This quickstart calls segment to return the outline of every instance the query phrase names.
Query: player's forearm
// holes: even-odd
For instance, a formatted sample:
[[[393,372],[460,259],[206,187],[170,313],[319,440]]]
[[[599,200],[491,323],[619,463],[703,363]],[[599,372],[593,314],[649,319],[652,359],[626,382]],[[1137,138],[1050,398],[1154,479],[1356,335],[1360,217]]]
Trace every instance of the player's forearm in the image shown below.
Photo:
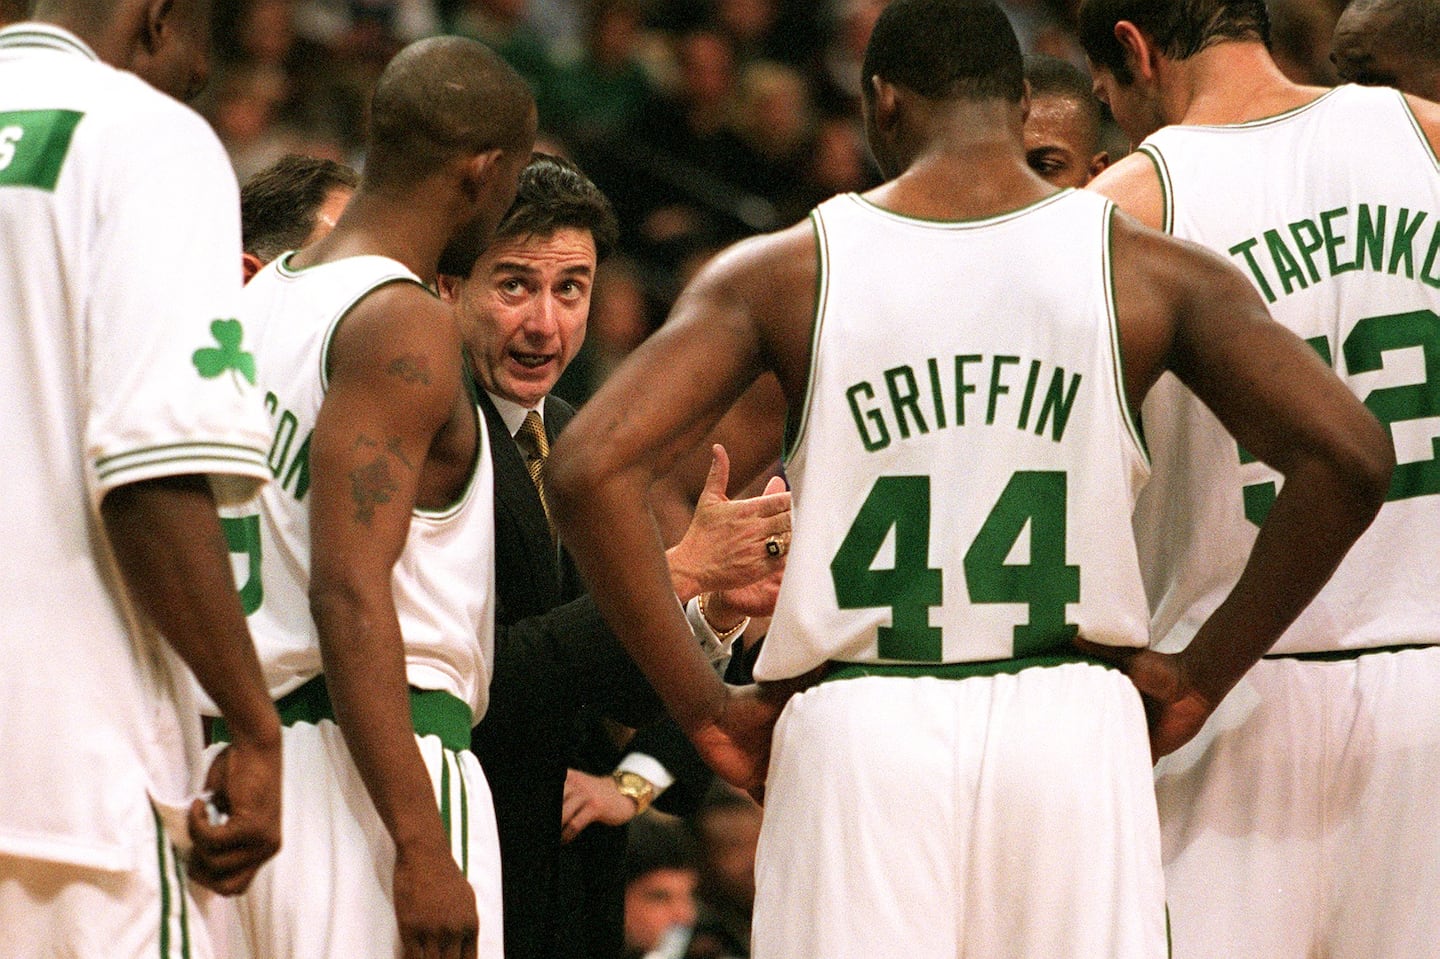
[[[200,476],[178,476],[130,484],[113,489],[102,502],[101,511],[106,530],[130,595],[186,663],[225,718],[234,741],[268,746],[279,744],[279,721],[265,686],[237,593],[227,549],[207,480]]]
[[[414,737],[402,640],[387,580],[371,584],[321,580],[312,586],[311,607],[319,631],[324,673],[338,724],[372,802],[400,852],[417,847],[448,850],[431,782]]]
[[[726,690],[694,640],[687,621],[676,599],[656,528],[644,503],[644,484],[636,473],[602,479],[581,461],[552,473],[552,505],[565,542],[591,588],[597,606],[674,717],[687,731],[712,720],[723,708]]]
[[[1191,681],[1213,703],[1218,702],[1251,666],[1269,650],[1327,582],[1353,543],[1368,527],[1383,501],[1393,460],[1378,454],[1367,464],[1349,464],[1314,458],[1291,470],[1260,531],[1244,571],[1229,596],[1201,628],[1182,655],[1184,668]]]

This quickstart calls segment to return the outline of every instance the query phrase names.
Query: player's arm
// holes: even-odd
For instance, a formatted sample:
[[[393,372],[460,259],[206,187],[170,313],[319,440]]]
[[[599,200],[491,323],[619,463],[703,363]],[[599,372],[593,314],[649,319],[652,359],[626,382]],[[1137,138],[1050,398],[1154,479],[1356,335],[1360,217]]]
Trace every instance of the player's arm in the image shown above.
[[[816,269],[814,239],[808,225],[747,242],[717,257],[682,295],[666,324],[634,354],[583,409],[557,443],[550,466],[552,501],[560,529],[603,614],[651,682],[672,715],[724,776],[750,784],[759,771],[756,741],[730,752],[737,741],[724,730],[745,716],[732,697],[697,646],[673,592],[659,531],[646,502],[651,485],[699,442],[766,365],[779,364],[795,383],[803,382]],[[770,317],[771,329],[762,331],[760,316]]]
[[[1215,414],[1241,445],[1285,476],[1284,484],[1259,534],[1244,571],[1228,597],[1201,627],[1185,651],[1173,657],[1142,653],[1132,664],[1131,677],[1163,706],[1151,739],[1158,755],[1173,750],[1187,740],[1235,683],[1273,644],[1326,583],[1354,541],[1366,530],[1384,500],[1394,462],[1393,448],[1382,426],[1302,340],[1272,319],[1248,280],[1220,257],[1193,244],[1164,237],[1117,216],[1115,242],[1117,268],[1116,297],[1126,357],[1127,388],[1133,409],[1163,369],[1172,370]]]
[[[312,544],[311,607],[318,629],[325,676],[339,726],[372,802],[396,846],[395,901],[406,956],[420,955],[427,944],[474,941],[477,921],[473,893],[454,862],[428,774],[413,734],[402,638],[391,588],[392,571],[404,547],[431,443],[453,414],[455,399],[461,392],[460,341],[447,310],[414,285],[397,282],[372,293],[344,320],[333,338],[329,355],[329,387],[312,436],[311,537]]]
[[[1405,94],[1405,99],[1432,151],[1435,155],[1440,156],[1440,105],[1409,94]]]
[[[229,816],[226,823],[210,825],[198,799],[189,820],[195,846],[188,871],[199,883],[229,896],[244,891],[260,866],[278,850],[280,842],[280,784],[281,754],[279,721],[267,692],[234,585],[227,548],[219,524],[214,500],[205,477],[190,475],[147,480],[116,487],[105,496],[100,507],[104,525],[130,594],[189,667],[223,714],[231,731],[231,744],[211,768],[207,784],[217,808]]]
[[[1166,202],[1161,182],[1153,161],[1143,153],[1133,152],[1108,167],[1084,188],[1097,192],[1112,200],[1121,210],[1148,227],[1159,230],[1163,229]]]

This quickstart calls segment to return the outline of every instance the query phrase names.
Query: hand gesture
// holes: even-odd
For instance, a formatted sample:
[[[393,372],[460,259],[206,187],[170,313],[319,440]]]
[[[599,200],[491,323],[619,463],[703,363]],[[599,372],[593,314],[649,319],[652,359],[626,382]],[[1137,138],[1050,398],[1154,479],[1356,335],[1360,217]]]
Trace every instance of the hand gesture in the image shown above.
[[[397,851],[394,878],[394,900],[404,959],[476,959],[479,923],[475,892],[463,875],[447,847],[423,848]]]
[[[1078,639],[1074,642],[1080,651],[1112,663],[1124,671],[1141,694],[1149,727],[1153,761],[1178,749],[1196,735],[1217,704],[1211,701],[1195,687],[1185,670],[1181,656],[1142,649],[1105,646]]]
[[[619,792],[615,782],[611,777],[590,775],[575,769],[568,769],[562,804],[562,842],[569,842],[588,826],[597,821],[610,826],[618,826],[629,822],[638,813],[635,801]]]
[[[217,754],[208,771],[204,787],[211,793],[209,805],[202,799],[194,800],[187,815],[192,844],[188,865],[189,876],[201,885],[228,897],[245,891],[259,868],[279,850],[281,836],[281,751],[278,741],[270,747],[235,741]]]
[[[783,569],[783,552],[788,546],[790,534],[790,493],[784,489],[784,481],[776,476],[761,496],[731,501],[725,493],[729,478],[729,460],[723,445],[713,445],[711,469],[685,536],[668,554],[673,580],[682,598],[702,592],[741,587],[775,575]],[[767,542],[773,539],[778,547],[767,549]]]

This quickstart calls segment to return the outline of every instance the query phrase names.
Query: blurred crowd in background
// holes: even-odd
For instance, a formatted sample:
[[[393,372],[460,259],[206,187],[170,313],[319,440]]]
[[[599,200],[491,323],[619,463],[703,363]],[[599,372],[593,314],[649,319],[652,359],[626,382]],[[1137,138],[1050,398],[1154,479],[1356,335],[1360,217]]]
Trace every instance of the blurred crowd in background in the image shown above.
[[[218,33],[213,77],[199,106],[228,148],[241,182],[287,153],[309,153],[361,166],[365,103],[381,68],[404,43],[439,32],[472,36],[494,47],[524,75],[538,96],[542,149],[572,157],[610,197],[622,219],[621,251],[599,273],[585,347],[556,393],[582,402],[615,364],[660,323],[683,283],[708,256],[736,238],[793,224],[824,197],[877,182],[863,145],[859,108],[860,57],[885,0],[215,0]],[[1327,49],[1343,0],[1271,0],[1276,58],[1294,78],[1325,85],[1335,82]],[[1043,52],[1085,65],[1073,29],[1074,0],[1003,0],[1027,53]],[[1128,149],[1114,130],[1107,145],[1113,159]]]

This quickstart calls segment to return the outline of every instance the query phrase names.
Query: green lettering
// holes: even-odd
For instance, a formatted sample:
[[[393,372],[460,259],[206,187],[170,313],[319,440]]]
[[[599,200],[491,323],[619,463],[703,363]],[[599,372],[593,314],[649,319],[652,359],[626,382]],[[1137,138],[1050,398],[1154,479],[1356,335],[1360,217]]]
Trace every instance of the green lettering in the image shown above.
[[[1297,283],[1301,290],[1307,288],[1308,284],[1294,255],[1286,245],[1278,230],[1266,230],[1263,235],[1282,284],[1286,295],[1293,293]]]
[[[918,407],[918,385],[912,369],[908,365],[892,368],[884,372],[888,391],[901,436],[906,439],[910,438],[911,433],[906,416],[907,411],[912,415],[920,434],[927,434],[929,430]],[[906,391],[901,392],[902,379]]]
[[[1072,375],[1068,391],[1064,390],[1065,370],[1057,367],[1053,375],[1039,414],[1035,431],[1037,435],[1043,435],[1046,422],[1053,414],[1053,426],[1052,441],[1061,442],[1082,377],[1079,373]]]
[[[1357,253],[1354,263],[1356,269],[1363,268],[1368,251],[1373,270],[1377,271],[1383,270],[1385,229],[1388,211],[1385,205],[1378,205],[1378,214],[1372,222],[1371,210],[1367,204],[1359,204],[1356,245]]]
[[[274,477],[279,477],[289,457],[290,448],[298,428],[298,421],[294,414],[287,410],[282,413],[277,425],[271,447],[266,461]]]
[[[309,462],[310,444],[313,433],[307,435],[290,464],[281,483],[282,487],[290,490],[297,501],[301,500],[307,494],[310,481]]]
[[[873,388],[868,382],[862,381],[847,388],[846,397],[866,451],[873,452],[888,446],[891,440],[889,432],[878,409],[872,407],[862,411],[857,397],[863,395],[867,401],[874,401],[875,395]],[[877,432],[873,437],[866,425],[866,419],[873,425]]]
[[[1321,228],[1325,241],[1329,271],[1331,276],[1336,276],[1355,269],[1356,265],[1352,262],[1341,262],[1338,253],[1339,247],[1346,242],[1346,237],[1333,231],[1331,221],[1348,215],[1348,210],[1342,207],[1320,213]]]
[[[966,425],[965,406],[966,397],[976,392],[976,386],[967,382],[965,376],[965,365],[969,363],[978,363],[983,359],[982,355],[975,354],[957,355],[955,359],[955,369],[956,391],[955,400],[957,425],[962,426]]]
[[[927,362],[932,395],[933,407],[937,421],[937,429],[943,429],[947,426],[947,422],[938,370],[938,359],[930,358]]]
[[[1289,224],[1289,230],[1304,261],[1312,282],[1318,283],[1321,279],[1314,261],[1313,255],[1325,244],[1318,228],[1312,220],[1303,219]],[[1302,237],[1302,231],[1308,231],[1309,239]]]
[[[1018,428],[1023,429],[1027,428],[1029,416],[1034,396],[1039,373],[1039,369],[1041,364],[1039,360],[1032,360],[1019,416]]]
[[[1399,216],[1399,220],[1395,234],[1388,268],[1386,272],[1390,275],[1395,275],[1401,258],[1405,259],[1405,277],[1414,279],[1413,260],[1413,241],[1421,225],[1428,215],[1424,210],[1416,212],[1414,220],[1407,222],[1411,212],[1408,208],[1401,207]]]
[[[1435,265],[1437,257],[1440,252],[1440,221],[1437,221],[1425,259],[1421,274],[1422,281],[1433,287],[1440,288],[1440,275],[1432,275],[1432,271]]]
[[[1003,367],[1009,365],[1015,365],[1019,363],[1019,356],[997,355],[992,358],[992,370],[987,410],[986,425],[993,425],[998,399],[1000,395],[1009,393],[1009,387],[1001,382]]]
[[[1271,287],[1264,276],[1252,251],[1259,241],[1255,238],[1251,238],[1227,250],[1232,256],[1241,255],[1260,289],[1268,302],[1273,303],[1277,300]]]

